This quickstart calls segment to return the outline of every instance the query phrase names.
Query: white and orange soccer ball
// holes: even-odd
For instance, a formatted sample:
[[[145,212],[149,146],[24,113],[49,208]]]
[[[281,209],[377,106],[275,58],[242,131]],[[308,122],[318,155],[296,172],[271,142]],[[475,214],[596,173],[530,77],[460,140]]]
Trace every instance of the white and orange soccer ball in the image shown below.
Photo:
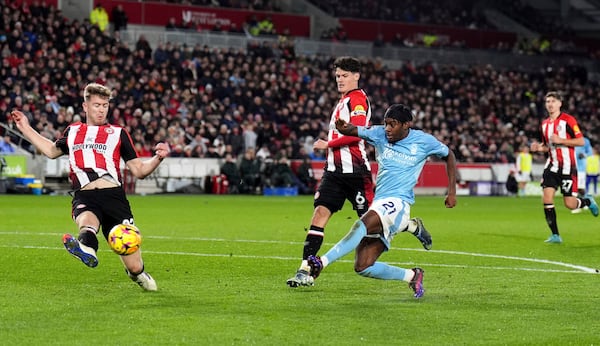
[[[138,251],[141,245],[142,239],[139,229],[136,226],[124,224],[120,224],[113,227],[109,233],[108,238],[108,242],[112,250],[116,253],[120,255],[125,256],[130,255]]]

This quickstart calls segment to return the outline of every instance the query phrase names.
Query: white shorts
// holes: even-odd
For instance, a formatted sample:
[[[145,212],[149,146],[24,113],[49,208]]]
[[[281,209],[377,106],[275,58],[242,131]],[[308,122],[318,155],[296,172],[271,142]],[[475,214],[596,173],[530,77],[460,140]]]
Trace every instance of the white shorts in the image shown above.
[[[410,217],[410,204],[399,198],[385,198],[383,199],[374,200],[370,208],[369,209],[374,211],[379,215],[383,229],[383,236],[381,239],[388,250],[391,246],[391,242],[395,235],[407,227]]]
[[[519,182],[530,182],[531,180],[531,172],[520,172],[522,173],[517,173],[515,177],[518,183]]]
[[[578,189],[585,189],[586,185],[586,179],[587,175],[586,172],[584,172],[578,171],[577,178]]]

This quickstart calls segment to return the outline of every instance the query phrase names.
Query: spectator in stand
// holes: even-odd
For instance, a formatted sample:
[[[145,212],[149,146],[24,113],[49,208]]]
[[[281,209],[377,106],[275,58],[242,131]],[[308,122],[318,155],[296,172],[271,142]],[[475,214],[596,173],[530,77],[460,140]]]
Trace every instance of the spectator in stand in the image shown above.
[[[277,187],[288,187],[295,186],[295,176],[290,166],[289,159],[285,156],[280,156],[274,163],[272,168],[271,173],[270,181],[272,186]]]
[[[91,11],[89,19],[91,24],[97,26],[102,33],[106,30],[109,23],[109,18],[108,14],[106,10],[101,3],[97,3],[95,8]]]
[[[404,47],[405,45],[405,41],[400,32],[396,33],[391,43],[393,47]]]
[[[144,57],[148,59],[151,59],[152,55],[152,49],[149,42],[145,36],[145,35],[141,34],[138,38],[135,48],[136,48],[136,51],[143,51],[144,53]]]
[[[257,144],[258,135],[257,134],[254,130],[255,126],[251,123],[248,122],[243,125],[243,130],[242,135],[244,139],[244,148],[248,149],[251,148],[256,148]]]
[[[298,177],[299,183],[299,194],[313,195],[315,192],[317,181],[314,175],[314,171],[312,167],[311,161],[308,156],[304,156],[300,165],[297,170],[296,176]]]
[[[15,152],[16,151],[12,143],[10,136],[6,135],[4,137],[0,137],[0,153],[10,154]]]
[[[240,192],[243,193],[247,193],[251,194],[253,193],[260,194],[262,186],[261,169],[261,162],[255,156],[255,152],[254,148],[248,148],[245,153],[240,163],[240,171],[242,182],[241,181]]]
[[[165,29],[169,31],[171,31],[178,30],[179,26],[177,24],[175,17],[170,17],[168,20],[167,24],[165,25]]]
[[[271,16],[267,16],[264,18],[258,23],[259,35],[275,35],[276,31],[273,24]]]
[[[591,194],[592,188],[593,186],[593,195],[596,196],[598,195],[597,190],[598,181],[598,177],[600,174],[600,156],[596,147],[592,147],[592,155],[588,156],[586,160],[586,191]]]
[[[230,194],[235,194],[239,193],[239,188],[241,181],[241,174],[238,166],[236,161],[230,152],[225,155],[225,162],[220,169],[220,173],[226,176],[229,183],[228,192]]]
[[[230,33],[242,33],[244,32],[242,28],[238,27],[239,26],[235,23],[231,23],[228,30],[226,30]]]
[[[532,180],[532,169],[533,157],[528,146],[524,144],[521,148],[521,150],[517,156],[516,160],[516,164],[517,174],[515,177],[518,183],[518,197],[524,197],[526,193],[526,189],[527,183]]]
[[[140,157],[152,157],[153,155],[150,145],[138,141],[138,142],[135,143],[135,150],[139,158]]]
[[[249,35],[257,37],[260,33],[260,31],[259,22],[256,15],[252,14],[244,24],[244,29]]]
[[[225,142],[229,145],[231,145],[232,150],[232,154],[237,157],[237,156],[242,154],[244,149],[244,139],[241,133],[240,132],[240,127],[236,125],[231,128],[231,133],[226,137]]]
[[[272,157],[271,152],[268,147],[267,143],[263,143],[265,144],[262,144],[258,151],[257,151],[255,156],[263,162],[265,162],[268,160],[272,160]]]
[[[224,31],[222,26],[220,22],[216,22],[210,30],[211,34],[212,33],[218,34],[223,32]]]
[[[385,42],[384,37],[382,33],[378,33],[374,41],[373,42],[374,47],[380,48],[385,46],[386,43]]]
[[[518,182],[517,182],[515,170],[514,169],[510,169],[505,185],[507,191],[510,196],[515,196],[518,194],[519,190]]]
[[[128,21],[128,17],[124,10],[122,5],[120,4],[119,4],[114,7],[113,7],[111,19],[113,24],[113,29],[115,32],[119,32],[121,30],[126,30],[127,28]]]

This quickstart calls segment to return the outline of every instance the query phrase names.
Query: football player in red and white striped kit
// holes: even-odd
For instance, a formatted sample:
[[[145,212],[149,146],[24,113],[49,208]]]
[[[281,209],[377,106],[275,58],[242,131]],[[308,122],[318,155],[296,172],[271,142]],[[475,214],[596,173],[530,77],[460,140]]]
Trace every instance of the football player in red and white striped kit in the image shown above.
[[[80,231],[77,238],[69,234],[63,235],[63,243],[67,250],[89,267],[96,267],[98,263],[96,253],[99,247],[97,234],[101,228],[106,240],[112,227],[118,224],[135,224],[131,209],[122,185],[121,158],[133,176],[141,179],[152,173],[169,153],[169,146],[165,143],[159,143],[154,147],[155,154],[151,159],[143,160],[138,158],[130,135],[123,127],[108,124],[107,119],[111,90],[102,84],[90,83],[84,89],[83,109],[86,119],[86,123],[78,122],[70,124],[59,139],[54,142],[44,137],[31,126],[26,115],[18,110],[13,110],[10,115],[17,127],[30,142],[47,157],[53,159],[68,154],[70,167],[70,179],[74,190],[72,204],[72,216]],[[130,255],[121,257],[128,276],[145,290],[154,291],[158,288],[155,281],[145,270],[140,250]]]
[[[575,146],[584,146],[584,136],[580,129],[576,120],[573,116],[561,111],[563,97],[558,91],[550,91],[545,96],[545,107],[549,116],[543,120],[541,127],[542,143],[535,142],[531,143],[531,152],[548,152],[548,157],[545,166],[541,183],[543,190],[543,202],[546,221],[552,233],[546,242],[551,243],[562,243],[558,228],[554,200],[555,193],[559,188],[563,196],[564,205],[571,210],[588,206],[593,216],[598,216],[598,206],[592,196],[588,195],[582,198],[578,197],[578,189],[577,168],[575,152]]]
[[[364,126],[369,124],[371,113],[371,107],[367,95],[363,90],[358,88],[361,64],[358,59],[350,57],[339,57],[334,62],[333,66],[338,91],[341,97],[333,111],[330,122],[327,140],[319,139],[312,146],[317,150],[327,150],[327,160],[323,177],[314,198],[314,210],[309,229],[305,239],[302,263],[295,276],[286,281],[289,287],[308,286],[313,285],[313,279],[309,274],[310,268],[306,259],[312,255],[316,255],[322,244],[324,235],[324,229],[332,214],[342,209],[346,199],[351,202],[359,217],[367,211],[374,196],[372,176],[364,141],[360,138],[342,135],[335,129],[335,122],[339,117],[356,126]]]

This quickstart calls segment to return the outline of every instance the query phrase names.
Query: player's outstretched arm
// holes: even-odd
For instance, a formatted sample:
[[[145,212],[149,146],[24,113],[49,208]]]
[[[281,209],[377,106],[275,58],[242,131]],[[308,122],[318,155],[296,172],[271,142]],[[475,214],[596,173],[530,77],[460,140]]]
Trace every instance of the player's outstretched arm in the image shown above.
[[[139,179],[142,179],[149,175],[156,169],[163,159],[169,155],[170,151],[168,144],[164,143],[159,143],[154,147],[155,155],[150,159],[144,160],[137,158],[127,161],[127,166],[134,176]]]
[[[447,208],[453,208],[457,204],[456,195],[456,159],[454,154],[452,150],[449,150],[449,155],[443,159],[446,161],[446,168],[448,179],[448,190],[447,195],[445,199],[445,204]]]
[[[358,130],[356,126],[340,118],[335,121],[336,128],[340,133],[347,136],[351,136],[358,137]]]
[[[43,136],[33,128],[32,128],[26,115],[18,110],[12,110],[10,113],[8,118],[13,121],[21,132],[27,139],[32,144],[43,154],[49,158],[53,159],[63,155],[63,151],[56,147],[53,141]]]

